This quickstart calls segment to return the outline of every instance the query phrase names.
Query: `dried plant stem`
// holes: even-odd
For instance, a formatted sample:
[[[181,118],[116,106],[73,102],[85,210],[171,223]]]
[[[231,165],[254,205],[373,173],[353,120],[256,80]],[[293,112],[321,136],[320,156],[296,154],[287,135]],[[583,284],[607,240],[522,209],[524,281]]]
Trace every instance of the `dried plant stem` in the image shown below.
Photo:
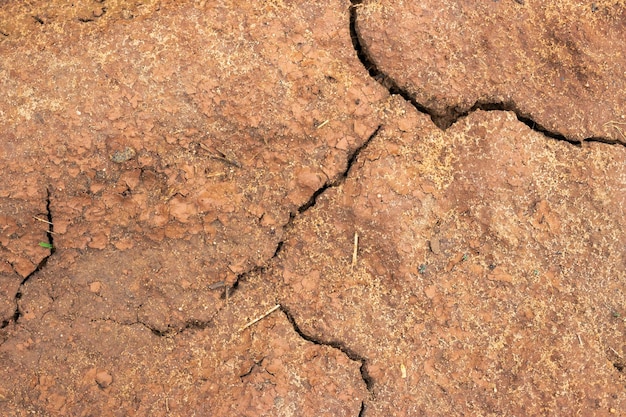
[[[352,266],[351,264],[353,271],[356,266],[357,262],[358,244],[359,237],[357,232],[355,232],[354,237],[354,246],[352,260]]]
[[[239,329],[240,332],[244,330],[258,322],[269,315],[273,312],[280,308],[280,304],[277,304],[269,310],[262,315],[255,319],[251,321],[244,326]]]

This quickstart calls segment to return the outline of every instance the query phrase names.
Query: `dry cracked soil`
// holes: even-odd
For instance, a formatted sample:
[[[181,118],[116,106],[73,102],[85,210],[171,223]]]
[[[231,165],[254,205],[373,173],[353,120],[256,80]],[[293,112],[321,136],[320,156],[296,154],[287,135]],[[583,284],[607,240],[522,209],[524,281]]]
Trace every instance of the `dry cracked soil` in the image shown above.
[[[0,2],[0,416],[626,416],[626,0],[535,0],[311,1],[35,0]]]

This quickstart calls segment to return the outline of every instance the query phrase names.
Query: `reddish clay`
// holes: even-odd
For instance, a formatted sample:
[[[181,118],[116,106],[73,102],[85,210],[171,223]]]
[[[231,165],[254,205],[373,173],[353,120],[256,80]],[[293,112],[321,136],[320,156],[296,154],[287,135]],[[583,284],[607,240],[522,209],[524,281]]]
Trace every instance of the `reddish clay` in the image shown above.
[[[201,2],[84,0],[75,2],[7,2],[0,4],[0,168],[0,415],[189,416],[621,415],[626,413],[624,382],[625,229],[626,179],[623,139],[623,6],[617,2],[562,2],[555,6],[516,1],[416,4],[329,2]],[[448,125],[462,112],[469,113],[444,131],[433,124]],[[487,111],[470,109],[478,100]]]

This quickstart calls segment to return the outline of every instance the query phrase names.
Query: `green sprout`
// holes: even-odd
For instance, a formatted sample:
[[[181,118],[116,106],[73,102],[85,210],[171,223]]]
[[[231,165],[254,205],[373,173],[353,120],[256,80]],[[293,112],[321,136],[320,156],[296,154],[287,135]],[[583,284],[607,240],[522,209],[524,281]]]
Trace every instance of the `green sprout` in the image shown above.
[[[49,249],[53,249],[53,245],[50,243],[45,242],[41,242],[40,241],[39,246]]]

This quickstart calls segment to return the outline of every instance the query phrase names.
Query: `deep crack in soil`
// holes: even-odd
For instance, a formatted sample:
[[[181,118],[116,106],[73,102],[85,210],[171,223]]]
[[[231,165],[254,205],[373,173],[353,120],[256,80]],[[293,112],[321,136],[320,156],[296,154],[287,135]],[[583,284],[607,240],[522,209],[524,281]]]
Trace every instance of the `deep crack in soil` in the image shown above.
[[[346,169],[333,181],[329,181],[324,184],[312,194],[308,201],[301,205],[296,211],[291,213],[288,222],[282,227],[286,231],[291,229],[296,218],[311,208],[314,207],[320,195],[321,195],[329,189],[337,187],[344,183],[358,157],[367,147],[380,131],[383,125],[379,125],[363,144],[354,150],[348,157]],[[252,273],[262,272],[266,270],[267,266],[270,262],[278,257],[284,245],[284,239],[277,243],[275,252],[271,258],[266,261],[264,265],[258,266],[248,271],[242,273],[237,276],[237,279],[231,287],[226,287],[225,291],[222,297],[227,297],[233,295],[239,287],[239,283]]]
[[[372,392],[373,381],[367,370],[367,359],[357,354],[340,341],[329,341],[304,333],[298,325],[293,316],[285,306],[278,301],[280,308],[297,334],[303,339],[316,345],[327,346],[340,351],[351,360],[360,363],[359,372],[368,392]],[[315,206],[318,197],[328,190],[339,186],[344,183],[358,157],[374,139],[383,127],[379,125],[363,144],[354,150],[348,157],[346,168],[335,180],[327,182],[312,194],[308,201],[299,207],[296,212],[290,214],[289,221],[282,227],[286,230],[292,228],[295,219]],[[274,255],[262,265],[240,274],[232,286],[224,286],[224,291],[221,297],[227,299],[235,294],[239,288],[240,282],[245,281],[250,274],[265,272],[269,264],[278,257],[284,244],[284,239],[277,244]],[[139,324],[150,330],[153,335],[160,337],[171,337],[191,329],[204,329],[212,323],[213,319],[205,321],[196,320],[187,322],[186,326],[182,329],[177,331],[173,329],[164,331],[155,328],[140,320],[127,325]],[[366,409],[365,401],[362,401],[358,416],[363,416]],[[256,366],[260,366],[261,361],[255,363],[246,374],[240,375],[240,378],[250,374]],[[220,312],[216,311],[215,316]],[[125,324],[121,323],[114,321],[119,324]]]
[[[348,347],[341,341],[323,340],[322,338],[313,336],[309,334],[304,333],[299,326],[287,307],[281,305],[280,309],[285,315],[296,333],[302,338],[314,344],[319,345],[328,346],[339,350],[351,360],[357,362],[361,363],[359,370],[368,392],[372,393],[373,381],[367,370],[367,359],[359,355]],[[365,401],[363,401],[361,405],[359,416],[362,416],[366,408]]]
[[[23,285],[44,268],[47,263],[49,258],[54,254],[56,250],[54,246],[54,236],[53,238],[54,230],[53,219],[51,207],[51,194],[49,189],[46,189],[46,222],[48,226],[46,233],[47,242],[41,242],[49,247],[49,254],[42,259],[33,271],[22,280],[16,293],[14,298],[15,304],[15,311],[11,319],[3,321],[0,326],[0,329],[7,327],[12,320],[16,325],[21,315],[18,303],[22,296],[22,289]]]
[[[418,112],[428,115],[437,127],[444,131],[459,121],[477,110],[490,111],[506,111],[513,112],[519,121],[535,131],[549,138],[567,142],[576,146],[581,146],[582,142],[598,142],[613,145],[618,144],[626,147],[626,143],[616,140],[598,136],[590,137],[580,140],[571,139],[555,131],[551,131],[535,121],[528,114],[524,114],[513,101],[505,102],[486,102],[478,101],[466,111],[457,107],[449,107],[444,114],[437,114],[431,109],[420,103],[405,89],[400,86],[393,78],[381,71],[362,41],[358,29],[358,8],[364,0],[351,0],[350,13],[350,34],[353,45],[359,59],[372,78],[389,91],[390,95],[399,95],[413,106]]]
[[[380,131],[383,125],[379,125],[363,144],[353,151],[348,158],[346,169],[340,174],[336,180],[327,182],[321,187],[313,193],[308,201],[298,208],[296,212],[291,214],[288,222],[283,226],[286,231],[292,227],[297,216],[302,215],[316,204],[318,197],[331,188],[337,187],[344,183],[358,157],[368,146]],[[293,316],[285,306],[278,301],[281,310],[285,315],[295,331],[301,338],[317,345],[321,345],[330,347],[339,350],[351,360],[361,364],[359,370],[368,392],[372,392],[373,381],[367,371],[367,360],[348,348],[345,344],[340,341],[326,341],[321,338],[306,334],[299,327]],[[269,264],[279,256],[284,244],[284,240],[277,243],[277,246],[273,256],[264,265],[255,267],[251,270],[238,275],[237,279],[231,287],[226,287],[224,292],[223,297],[228,297],[234,294],[239,287],[239,283],[252,273],[260,273],[264,272]],[[363,401],[358,416],[363,416],[366,408],[365,400]],[[161,336],[165,335],[151,329],[154,334]],[[194,328],[199,327],[194,325],[186,328]],[[202,328],[207,326],[204,323]],[[249,372],[253,372],[251,368]]]
[[[349,32],[356,55],[371,77],[386,89],[390,94],[401,97],[423,115],[427,115],[438,128],[445,131],[460,120],[479,110],[486,111],[506,111],[514,113],[517,120],[545,137],[567,142],[581,148],[584,141],[626,145],[618,141],[601,137],[592,137],[581,140],[574,140],[537,124],[529,115],[523,113],[514,102],[477,102],[467,110],[452,106],[442,115],[420,103],[407,90],[402,88],[393,78],[381,71],[362,41],[358,30],[358,6],[362,4],[362,0],[351,0],[349,11]],[[245,281],[253,274],[262,274],[267,272],[274,261],[279,257],[286,241],[285,235],[293,232],[296,219],[317,204],[318,198],[332,188],[340,187],[349,177],[355,162],[381,130],[382,123],[369,136],[365,142],[347,155],[347,163],[344,171],[332,180],[328,180],[312,192],[309,199],[290,213],[287,221],[281,225],[284,234],[269,258],[265,255],[261,260],[261,264],[236,275],[234,283],[230,286],[223,284],[209,290],[218,289],[223,292],[221,299],[227,299],[235,295]],[[328,333],[315,334],[303,331],[287,306],[276,300],[295,333],[302,339],[315,345],[326,346],[339,351],[352,361],[360,363],[360,375],[372,400],[375,370],[374,355],[368,354],[369,358],[358,354],[343,338],[336,339],[323,337]],[[48,188],[46,202],[46,215],[48,226],[46,234],[50,252],[39,263],[34,270],[23,279],[15,296],[16,309],[12,318],[1,323],[0,328],[6,327],[12,321],[17,325],[22,313],[19,308],[19,301],[22,297],[23,286],[28,280],[45,267],[49,258],[55,253],[53,219],[51,207],[51,194]],[[188,320],[183,328],[162,330],[154,327],[138,318],[135,322],[126,322],[109,319],[100,319],[92,321],[108,321],[124,326],[139,324],[150,330],[153,335],[160,337],[172,337],[189,330],[202,330],[212,325],[217,315],[228,303],[219,308],[208,320]],[[256,368],[262,366],[265,357],[253,361],[249,370],[237,376],[241,378],[251,375]],[[612,361],[614,369],[623,373],[624,366],[621,359]],[[365,415],[367,397],[361,401],[359,416]],[[350,380],[357,380],[355,373],[351,373]],[[368,371],[368,359],[370,359],[369,368],[372,375]],[[80,20],[86,22],[92,20]]]

